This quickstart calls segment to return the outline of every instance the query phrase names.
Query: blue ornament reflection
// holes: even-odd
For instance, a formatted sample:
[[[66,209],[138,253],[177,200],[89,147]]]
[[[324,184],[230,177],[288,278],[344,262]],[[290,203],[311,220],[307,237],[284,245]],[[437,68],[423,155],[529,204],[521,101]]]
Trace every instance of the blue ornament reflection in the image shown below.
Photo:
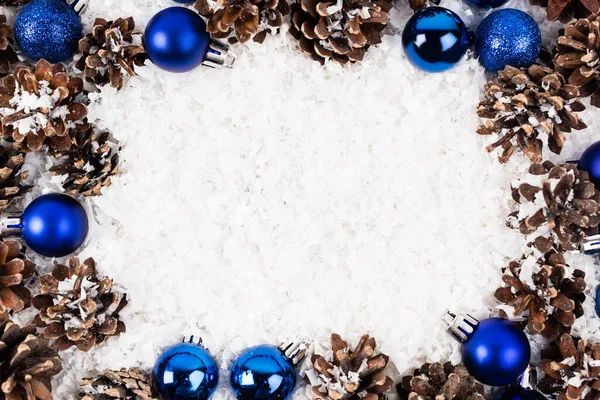
[[[507,3],[509,1],[507,0],[466,0],[468,4],[469,4],[476,7],[485,8],[495,8],[503,5]]]
[[[175,6],[165,9],[156,14],[147,25],[144,36],[144,45],[150,59],[158,67],[167,71],[180,73],[190,71],[199,66],[204,60],[210,44],[210,36],[206,31],[206,25],[201,16],[189,9]]]
[[[515,383],[526,369],[530,361],[531,351],[528,338],[519,326],[513,322],[499,318],[491,318],[481,321],[463,344],[462,349],[462,361],[470,373],[481,383],[492,386],[502,386]]]
[[[15,39],[20,49],[26,56],[35,61],[44,59],[52,63],[59,63],[72,57],[78,49],[78,43],[82,36],[82,26],[79,16],[72,6],[64,0],[34,0],[22,7],[15,20],[14,27]]]
[[[593,144],[586,149],[581,156],[578,163],[578,169],[588,172],[591,181],[600,191],[600,141]]]
[[[49,257],[62,257],[73,253],[83,244],[88,233],[89,226],[86,211],[78,201],[68,195],[55,193],[40,196],[27,206],[21,217],[21,224],[22,238],[31,249],[37,253]]]
[[[452,68],[462,59],[468,48],[470,35],[463,21],[453,12],[447,9],[439,7],[428,7],[416,13],[409,19],[403,31],[402,42],[405,53],[410,62],[416,67],[427,72],[442,72]]]
[[[291,361],[281,353],[279,349],[273,346],[263,345],[248,349],[238,357],[231,369],[230,381],[232,389],[238,400],[285,400],[292,392],[296,383],[296,371]]]
[[[541,50],[542,41],[541,32],[534,19],[523,11],[508,8],[496,11],[487,16],[480,24],[475,35],[475,52],[479,57],[479,61],[488,71],[495,72],[503,69],[508,65],[515,67],[529,67],[536,61]]]
[[[154,367],[152,375],[153,386],[162,400],[207,400],[214,392],[218,384],[219,375],[218,367],[208,351],[201,347],[190,343],[182,343],[170,347],[161,354]]]
[[[534,390],[526,389],[522,387],[518,386],[511,386],[496,397],[496,400],[546,400],[546,397],[540,393]]]

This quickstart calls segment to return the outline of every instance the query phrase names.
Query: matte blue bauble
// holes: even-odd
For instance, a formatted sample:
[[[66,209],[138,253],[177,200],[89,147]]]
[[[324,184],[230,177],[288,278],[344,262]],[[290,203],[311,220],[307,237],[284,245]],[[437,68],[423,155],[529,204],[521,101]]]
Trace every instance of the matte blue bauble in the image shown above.
[[[515,383],[526,369],[530,361],[531,351],[529,341],[519,326],[513,322],[499,318],[491,318],[481,321],[463,344],[462,349],[462,361],[470,373],[481,383],[492,386],[502,386]]]
[[[296,371],[291,361],[277,348],[273,346],[263,345],[248,349],[238,357],[231,369],[230,383],[232,389],[238,400],[282,400],[287,399],[294,389],[296,381]]]
[[[466,52],[469,44],[469,33],[463,21],[453,12],[447,9],[439,7],[428,7],[414,14],[408,21],[403,31],[402,42],[405,53],[410,62],[416,67],[427,72],[443,72],[455,66],[462,58]]]
[[[496,72],[503,69],[508,65],[515,67],[529,67],[536,61],[541,50],[541,32],[534,19],[524,12],[516,9],[501,9],[487,16],[478,27],[475,37],[475,51],[479,58],[480,63],[489,71]]]
[[[581,156],[577,166],[581,170],[588,172],[591,182],[595,184],[596,188],[600,190],[600,141],[593,144],[586,149]]]
[[[145,31],[144,44],[149,57],[153,63],[162,69],[172,72],[187,72],[199,66],[204,60],[210,44],[210,36],[206,31],[206,25],[201,16],[189,9],[181,7],[170,7],[159,12],[150,20]]]
[[[85,210],[79,202],[68,195],[55,193],[40,196],[28,205],[21,216],[21,222],[22,238],[31,249],[37,253],[49,257],[62,257],[73,253],[82,245],[86,238],[88,231],[88,218]]]
[[[208,351],[201,347],[190,343],[181,343],[170,347],[161,354],[154,367],[152,375],[153,386],[162,400],[206,400],[213,394],[218,384],[219,376],[219,371],[218,367]]]
[[[34,0],[22,7],[15,20],[14,27],[14,35],[19,48],[26,56],[35,61],[44,59],[52,63],[59,63],[72,57],[78,49],[78,43],[82,36],[82,26],[79,16],[72,6],[64,0]]]
[[[495,8],[503,5],[509,1],[507,0],[466,0],[467,3],[473,6],[474,6],[482,8]]]
[[[497,396],[495,400],[546,400],[546,397],[540,393],[534,390],[526,389],[522,387],[518,386],[512,386]]]

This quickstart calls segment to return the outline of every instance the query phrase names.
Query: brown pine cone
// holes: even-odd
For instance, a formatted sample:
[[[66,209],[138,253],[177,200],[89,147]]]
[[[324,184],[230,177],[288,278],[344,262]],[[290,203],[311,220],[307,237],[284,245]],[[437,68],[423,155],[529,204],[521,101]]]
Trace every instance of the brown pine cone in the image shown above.
[[[244,43],[251,39],[258,43],[263,43],[268,34],[276,34],[280,33],[284,17],[289,14],[291,10],[286,0],[253,0],[249,1],[237,0],[197,0],[194,6],[201,15],[207,18],[207,30],[213,38],[222,39],[230,38],[230,43],[240,42]]]
[[[531,5],[543,6],[547,8],[547,19],[553,21],[558,20],[563,23],[568,23],[574,18],[585,18],[600,11],[600,0],[528,0]]]
[[[62,186],[66,194],[81,194],[85,196],[97,196],[102,194],[101,189],[111,185],[111,179],[118,171],[119,156],[117,146],[109,140],[110,132],[97,132],[94,127],[90,125],[89,129],[78,133],[73,139],[73,145],[70,151],[52,154],[58,159],[59,163],[49,169],[50,173],[65,177]]]
[[[15,146],[26,151],[36,151],[41,149],[46,142],[50,147],[60,150],[68,150],[71,146],[71,137],[77,130],[87,128],[87,106],[82,103],[83,83],[82,79],[69,77],[62,64],[52,65],[44,60],[39,60],[33,72],[29,67],[23,66],[16,67],[13,73],[3,78],[0,90],[0,120],[2,127],[2,138],[15,142]]]
[[[353,352],[348,345],[338,334],[332,334],[331,341],[333,354],[332,359],[327,360],[322,356],[314,354],[311,358],[311,375],[318,377],[317,382],[313,382],[312,395],[313,400],[332,400],[349,399],[376,400],[385,398],[384,393],[390,391],[394,381],[383,373],[389,361],[389,356],[382,354],[375,355],[376,340],[368,335],[363,335],[359,343]]]
[[[477,112],[479,117],[487,120],[476,129],[479,135],[496,135],[500,139],[485,148],[490,152],[501,146],[503,152],[499,158],[500,162],[506,162],[518,148],[534,163],[541,162],[543,155],[543,141],[538,136],[544,137],[550,151],[559,155],[566,139],[564,132],[569,132],[573,129],[580,130],[587,126],[579,120],[577,113],[585,109],[584,105],[573,94],[565,91],[564,80],[561,74],[540,65],[534,65],[528,68],[519,69],[509,66],[499,73],[498,81],[490,81],[485,86],[485,99],[480,102]]]
[[[32,325],[21,327],[10,320],[7,320],[0,324],[0,380],[1,388],[0,399],[13,400],[46,400],[53,399],[51,381],[53,376],[57,375],[62,369],[62,363],[56,351],[49,344],[47,340],[37,334],[37,328]]]
[[[528,322],[527,327],[530,333],[543,335],[549,341],[555,340],[560,334],[569,332],[576,319],[582,317],[584,313],[582,305],[586,297],[584,292],[586,288],[585,273],[577,268],[573,270],[567,265],[563,255],[557,252],[550,252],[544,257],[536,260],[534,256],[511,262],[504,272],[503,281],[507,286],[497,289],[494,296],[501,302],[514,308],[513,316],[526,316]]]
[[[343,64],[349,62],[362,61],[369,47],[381,43],[381,32],[385,27],[390,19],[388,14],[392,7],[392,0],[369,0],[361,2],[353,0],[345,0],[322,2],[311,0],[299,0],[299,3],[292,6],[292,25],[289,32],[297,39],[300,50],[321,63],[330,58]]]
[[[411,9],[416,12],[421,10],[431,5],[429,4],[439,5],[440,1],[441,0],[409,0],[409,4]]]
[[[88,258],[81,264],[77,257],[71,257],[68,266],[56,264],[52,273],[40,277],[41,294],[33,298],[33,306],[40,311],[34,320],[39,327],[45,327],[44,334],[46,338],[55,340],[57,348],[62,351],[76,345],[79,351],[88,351],[94,346],[103,343],[109,336],[117,336],[125,332],[125,325],[119,318],[119,313],[127,304],[126,296],[121,296],[112,291],[113,283],[111,279],[105,277],[101,279],[97,278],[96,263],[92,258]]]
[[[30,2],[32,0],[0,0],[0,6],[19,7]]]
[[[537,387],[541,392],[559,400],[580,400],[585,399],[590,400],[600,398],[600,344],[592,343],[565,333],[541,352],[541,360],[538,368],[545,374],[539,381]]]
[[[22,182],[28,178],[29,171],[22,171],[23,164],[25,159],[23,152],[11,146],[7,147],[0,146],[0,211],[3,211],[11,207],[13,201],[21,197],[31,189],[31,185],[26,185]]]
[[[412,375],[404,376],[397,387],[401,400],[432,400],[436,399],[449,400],[484,400],[484,388],[471,376],[463,365],[454,366],[449,362],[442,364],[438,362],[434,363],[425,363],[419,368],[414,370]]]
[[[9,311],[19,312],[31,306],[31,294],[28,288],[27,288],[22,280],[31,278],[35,272],[36,266],[32,261],[28,260],[22,252],[21,245],[16,240],[7,240],[0,243],[0,320],[6,320],[9,315]]]
[[[13,47],[14,42],[13,35],[13,28],[5,22],[7,22],[6,16],[0,14],[0,77],[6,76],[11,70],[12,65],[17,63],[19,61],[16,53]]]
[[[529,246],[533,247],[543,254],[556,250],[561,252],[578,250],[585,237],[597,234],[600,221],[600,193],[589,180],[589,174],[584,171],[579,171],[574,164],[566,164],[555,166],[552,162],[547,161],[542,164],[532,164],[528,170],[528,174],[523,177],[517,187],[513,187],[512,195],[514,200],[519,203],[519,211],[510,214],[507,220],[507,225],[515,229],[519,229],[521,233],[527,236],[529,241]]]
[[[122,369],[119,371],[107,371],[95,377],[83,379],[81,386],[84,388],[77,397],[77,400],[107,400],[111,399],[118,400],[159,400],[154,395],[151,384],[150,377],[136,368],[126,370]]]
[[[143,66],[148,56],[142,43],[142,33],[135,30],[135,23],[132,17],[124,19],[120,18],[114,21],[107,21],[98,17],[94,22],[91,32],[79,41],[79,50],[83,56],[76,62],[76,68],[84,72],[86,79],[99,87],[109,84],[114,88],[121,89],[123,85],[123,73],[133,78],[136,74],[134,66]]]

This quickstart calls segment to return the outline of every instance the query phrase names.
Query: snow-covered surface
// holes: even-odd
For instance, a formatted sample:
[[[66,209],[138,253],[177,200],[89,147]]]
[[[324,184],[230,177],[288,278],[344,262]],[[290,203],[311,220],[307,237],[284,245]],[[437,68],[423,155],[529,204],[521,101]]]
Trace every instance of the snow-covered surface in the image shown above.
[[[333,330],[355,344],[362,333],[371,333],[394,363],[392,373],[403,373],[425,361],[458,360],[458,346],[445,332],[440,317],[447,308],[485,318],[496,306],[492,293],[500,283],[500,270],[509,259],[521,256],[521,235],[505,227],[505,218],[513,208],[509,185],[528,165],[521,156],[502,166],[482,148],[490,141],[474,134],[478,121],[475,111],[487,76],[471,54],[451,72],[430,76],[413,68],[403,55],[399,33],[412,11],[399,0],[382,45],[369,51],[364,63],[342,67],[331,62],[323,67],[302,55],[289,35],[268,38],[264,45],[236,46],[240,57],[233,70],[198,69],[186,75],[171,75],[149,65],[119,93],[106,88],[90,108],[90,116],[123,143],[121,174],[103,196],[87,202],[94,219],[91,237],[81,257],[94,256],[102,273],[110,276],[129,294],[130,304],[122,313],[128,332],[85,354],[74,351],[64,352],[65,372],[56,379],[55,398],[67,399],[76,392],[79,378],[103,369],[137,366],[150,369],[160,350],[190,334],[199,335],[224,369],[216,400],[229,398],[226,369],[244,348],[261,343],[277,343],[289,338],[308,340],[321,349]],[[175,4],[166,0],[91,0],[83,19],[88,27],[95,17],[111,18],[133,16],[141,29],[156,11]],[[555,161],[573,160],[593,141],[600,122],[600,112],[593,110],[582,115],[591,128],[570,135],[562,155],[549,157]],[[456,11],[474,28],[485,13],[473,13],[458,0],[444,0],[441,4]],[[586,337],[599,333],[591,297],[587,303],[588,321],[579,320],[577,329]],[[543,22],[542,9],[529,10],[542,25],[546,44],[556,39],[558,25]],[[32,173],[41,185],[26,201],[57,184],[47,173]],[[571,263],[594,277],[594,258],[570,257]],[[512,0],[508,5],[523,8],[524,1]],[[304,398],[307,394],[301,387],[294,396]],[[598,282],[590,277],[591,291]],[[31,165],[40,163],[33,155]]]

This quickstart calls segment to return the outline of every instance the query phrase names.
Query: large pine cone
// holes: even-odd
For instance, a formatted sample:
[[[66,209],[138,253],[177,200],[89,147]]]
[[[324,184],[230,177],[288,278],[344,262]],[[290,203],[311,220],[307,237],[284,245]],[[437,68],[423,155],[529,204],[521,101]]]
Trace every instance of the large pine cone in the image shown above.
[[[600,71],[600,18],[597,14],[586,18],[580,19],[566,26],[557,41],[554,63],[556,68],[567,80],[568,90],[582,97],[591,96],[591,104],[600,108],[600,85],[599,81]]]
[[[31,306],[31,294],[28,288],[24,284],[23,280],[31,278],[35,274],[36,265],[25,257],[22,251],[21,246],[16,240],[7,240],[0,243],[0,320],[4,320],[8,318],[9,311],[19,312]]]
[[[11,146],[5,147],[0,145],[0,211],[3,211],[11,207],[13,201],[20,198],[31,189],[31,185],[25,185],[24,182],[28,177],[29,171],[22,171],[23,164],[25,159],[23,152]]]
[[[539,381],[537,386],[540,391],[559,400],[591,400],[600,398],[600,344],[587,342],[588,341],[564,333],[562,336],[541,352],[541,360],[538,368],[546,374]]]
[[[80,132],[73,138],[73,145],[70,151],[52,154],[59,159],[59,164],[52,167],[48,170],[54,175],[64,176],[62,186],[66,194],[81,194],[85,196],[97,196],[102,194],[102,188],[111,185],[111,179],[118,171],[119,156],[117,146],[109,140],[110,132],[98,132],[91,125],[88,130]]]
[[[312,378],[312,399],[317,400],[330,400],[351,399],[376,400],[384,398],[384,393],[391,390],[394,381],[383,373],[389,361],[389,357],[383,354],[375,355],[376,340],[368,335],[363,335],[359,343],[353,352],[348,345],[338,334],[332,334],[331,341],[333,356],[333,360],[327,360],[322,356],[314,354],[311,358],[312,369],[310,373]]]
[[[342,0],[321,2],[317,0],[299,0],[299,4],[292,5],[292,26],[289,31],[298,41],[299,49],[321,63],[330,58],[343,64],[349,61],[362,61],[366,52],[370,46],[381,43],[381,32],[389,21],[388,13],[392,7],[392,0],[369,0],[365,1],[349,0]]]
[[[11,66],[19,61],[16,53],[13,47],[14,41],[12,27],[6,23],[6,16],[0,14],[0,77],[6,76],[11,70]]]
[[[480,102],[477,112],[478,116],[487,120],[477,128],[477,133],[481,135],[495,135],[500,138],[485,149],[490,152],[501,146],[503,152],[499,158],[500,162],[506,162],[518,148],[534,163],[541,162],[543,155],[543,142],[540,136],[547,140],[549,150],[559,155],[566,139],[564,132],[569,132],[573,129],[580,130],[587,126],[579,120],[577,113],[585,109],[584,105],[570,93],[564,91],[564,80],[561,74],[539,65],[534,65],[526,69],[519,69],[509,66],[499,73],[499,81],[490,81],[485,86],[485,99]]]
[[[449,362],[444,364],[438,363],[426,363],[419,368],[414,370],[413,375],[405,376],[402,378],[401,383],[397,385],[398,392],[402,400],[433,400],[437,399],[452,400],[484,400],[484,388],[471,376],[463,365],[454,366]]]
[[[237,41],[244,43],[251,39],[258,43],[263,43],[268,34],[276,34],[280,32],[284,17],[289,14],[291,10],[286,0],[196,0],[195,7],[199,13],[208,19],[207,30],[214,38],[221,39],[230,38],[233,32],[234,37],[229,40],[232,44]]]
[[[512,196],[515,201],[519,203],[519,210],[509,215],[507,223],[510,227],[517,229],[528,238],[529,244],[543,254],[556,250],[563,252],[568,251],[578,250],[585,237],[597,234],[600,221],[600,193],[589,180],[588,172],[578,170],[574,164],[566,164],[555,166],[552,162],[547,161],[542,164],[533,164],[517,186],[513,188]]]
[[[3,139],[14,141],[16,146],[26,151],[39,151],[45,143],[58,150],[68,150],[71,145],[71,137],[77,130],[86,128],[87,106],[82,103],[83,79],[68,76],[62,64],[52,65],[44,60],[39,60],[33,72],[29,67],[19,66],[15,69],[14,73],[3,78],[0,90],[0,111]]]
[[[547,20],[558,20],[563,23],[568,23],[574,18],[582,18],[587,17],[600,11],[600,0],[529,0],[529,4],[547,7]]]
[[[136,368],[127,370],[123,369],[119,371],[107,371],[95,377],[83,379],[82,384],[83,389],[77,397],[77,400],[158,400],[154,395],[149,376],[138,369]]]
[[[34,320],[39,327],[45,327],[44,334],[46,338],[56,340],[56,345],[60,351],[76,346],[81,351],[87,351],[96,345],[103,343],[109,336],[118,336],[125,331],[125,325],[119,318],[119,313],[127,303],[126,296],[121,296],[112,291],[113,283],[111,279],[105,277],[101,279],[97,278],[96,264],[92,258],[86,259],[82,264],[77,257],[71,257],[68,266],[57,264],[51,274],[40,277],[41,294],[33,298],[33,306],[40,311]]]
[[[91,32],[79,41],[79,50],[83,54],[76,64],[76,68],[83,72],[87,80],[99,87],[108,84],[117,89],[121,89],[123,85],[123,73],[133,78],[136,74],[134,66],[143,66],[148,57],[142,42],[142,33],[135,30],[135,21],[130,17],[125,19],[121,18],[114,21],[107,21],[98,17],[94,22]]]
[[[6,320],[0,326],[0,380],[1,388],[0,399],[13,400],[53,400],[51,381],[53,376],[57,375],[62,369],[62,363],[56,351],[50,347],[47,340],[37,335],[35,326],[29,325],[22,328],[10,320]]]
[[[537,259],[531,256],[520,261],[512,261],[504,272],[503,281],[507,286],[496,290],[495,297],[501,302],[514,308],[514,317],[526,315],[528,322],[527,328],[531,334],[540,334],[550,341],[555,340],[560,334],[569,332],[576,319],[582,317],[584,313],[582,305],[586,298],[585,293],[586,285],[584,272],[577,269],[573,270],[567,265],[563,255],[557,252],[547,253],[544,258]]]

